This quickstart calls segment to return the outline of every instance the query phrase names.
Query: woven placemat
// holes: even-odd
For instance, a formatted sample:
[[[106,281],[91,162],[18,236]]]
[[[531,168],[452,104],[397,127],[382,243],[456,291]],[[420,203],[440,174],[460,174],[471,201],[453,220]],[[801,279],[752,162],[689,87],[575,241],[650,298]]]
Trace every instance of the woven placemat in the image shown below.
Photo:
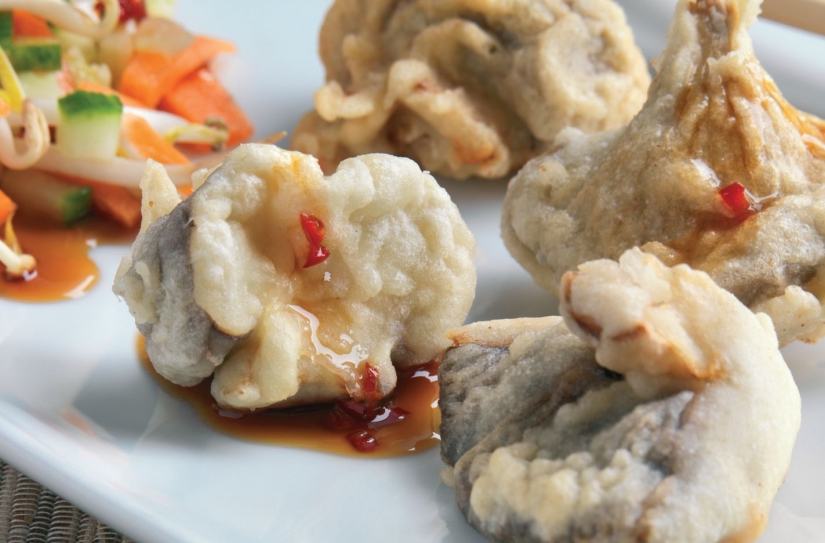
[[[0,460],[0,543],[62,543],[66,542],[89,543],[133,543],[133,542],[80,510]]]

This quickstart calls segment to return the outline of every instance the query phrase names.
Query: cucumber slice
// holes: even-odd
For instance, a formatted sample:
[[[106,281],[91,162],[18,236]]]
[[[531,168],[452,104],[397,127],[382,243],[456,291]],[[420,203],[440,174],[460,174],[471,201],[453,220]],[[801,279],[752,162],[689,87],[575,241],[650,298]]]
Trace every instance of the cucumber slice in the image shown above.
[[[13,38],[13,17],[11,11],[2,11],[0,15],[0,45],[8,55],[16,71],[56,71],[61,69],[61,45],[57,40],[49,38]]]
[[[59,98],[63,93],[59,80],[59,76],[60,72],[18,72],[18,77],[27,97],[34,99],[46,99],[55,100]]]
[[[69,183],[48,173],[35,170],[7,170],[0,181],[0,189],[10,197],[18,206],[21,213],[31,214],[45,220],[69,226],[91,213],[92,207],[92,189]]]
[[[14,40],[9,47],[4,46],[16,71],[57,71],[61,69],[62,56],[62,46],[56,39],[42,38],[20,38]]]
[[[119,98],[115,95],[107,95],[84,91],[76,91],[58,100],[58,118],[56,136],[58,149],[65,155],[70,157],[108,160],[115,157],[119,143],[120,126],[123,107]]]

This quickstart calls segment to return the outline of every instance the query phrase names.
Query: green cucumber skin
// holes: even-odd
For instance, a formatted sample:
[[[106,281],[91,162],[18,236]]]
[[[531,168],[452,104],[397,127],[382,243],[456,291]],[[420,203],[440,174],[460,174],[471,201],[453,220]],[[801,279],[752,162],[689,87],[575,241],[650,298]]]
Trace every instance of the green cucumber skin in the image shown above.
[[[108,160],[115,156],[119,145],[122,104],[116,95],[106,95],[84,91],[76,91],[59,99],[58,104],[57,145],[61,152],[68,156],[93,159]]]
[[[106,95],[99,93],[79,90],[67,95],[58,100],[58,107],[61,115],[68,119],[76,118],[80,117],[90,119],[113,115],[119,116],[122,112],[123,106],[117,95]]]
[[[92,210],[92,193],[93,189],[89,187],[76,187],[74,190],[66,192],[63,196],[61,209],[63,222],[69,227],[81,219],[91,214]]]
[[[62,68],[62,45],[54,39],[25,38],[12,41],[10,44],[2,44],[16,71],[56,71]]]
[[[34,38],[28,38],[14,39],[13,32],[13,17],[11,11],[2,11],[0,15],[0,46],[4,49],[16,71],[56,71],[61,69],[62,58],[62,45],[54,39]]]
[[[20,207],[20,212],[37,216],[45,220],[61,225],[70,226],[92,213],[92,189],[68,183],[54,176],[41,171],[31,170],[17,171],[8,169],[0,180],[0,188]]]
[[[0,45],[6,50],[11,45],[13,37],[13,22],[12,13],[8,11],[0,12]]]

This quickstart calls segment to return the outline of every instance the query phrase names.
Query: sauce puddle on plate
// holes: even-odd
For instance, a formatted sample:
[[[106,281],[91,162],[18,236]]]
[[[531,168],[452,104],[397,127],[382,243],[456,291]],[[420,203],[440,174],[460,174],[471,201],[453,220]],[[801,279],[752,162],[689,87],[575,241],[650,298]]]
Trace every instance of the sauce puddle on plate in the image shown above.
[[[145,338],[138,336],[137,349],[142,366],[166,392],[189,403],[208,424],[227,435],[249,441],[278,445],[283,445],[361,458],[381,458],[405,456],[427,450],[439,444],[440,439],[437,433],[440,422],[438,403],[437,361],[399,372],[397,387],[391,398],[373,409],[373,422],[368,423],[351,416],[355,405],[342,402],[320,406],[263,411],[243,414],[223,411],[218,408],[210,392],[211,378],[193,387],[184,387],[173,384],[162,377],[152,367],[145,349]]]
[[[28,280],[6,280],[0,276],[0,298],[29,302],[51,302],[77,298],[89,291],[99,280],[99,270],[89,257],[89,250],[100,244],[130,243],[137,232],[123,228],[103,219],[94,218],[86,219],[70,228],[47,224],[21,215],[14,219],[14,228],[23,250],[37,260],[36,274]]]

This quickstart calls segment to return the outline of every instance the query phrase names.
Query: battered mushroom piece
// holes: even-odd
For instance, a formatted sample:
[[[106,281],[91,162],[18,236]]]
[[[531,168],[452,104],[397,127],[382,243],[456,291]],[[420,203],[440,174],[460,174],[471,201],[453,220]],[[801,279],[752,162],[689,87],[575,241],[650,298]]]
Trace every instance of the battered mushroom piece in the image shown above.
[[[589,132],[624,125],[641,107],[650,81],[646,65],[619,6],[610,0],[337,0],[328,13],[320,33],[320,54],[327,71],[327,83],[315,94],[315,111],[308,113],[296,128],[291,147],[318,156],[326,171],[345,157],[376,151],[412,157],[425,169],[456,178],[505,176],[545,149],[562,127],[573,126]]]
[[[147,341],[147,352],[156,370],[172,382],[190,387],[213,373],[212,394],[223,408],[250,409],[328,401],[347,397],[371,401],[388,395],[396,385],[395,368],[422,364],[438,356],[449,344],[444,332],[464,322],[475,294],[474,239],[445,191],[408,159],[373,154],[343,162],[335,174],[325,178],[314,158],[268,145],[250,144],[231,152],[217,169],[196,175],[197,190],[182,203],[160,164],[150,165],[143,179],[144,225],[130,256],[123,260],[113,290],[126,301]]]
[[[604,260],[587,263],[563,277],[561,309],[565,322],[479,323],[455,332],[456,346],[446,354],[441,366],[443,459],[452,465],[459,506],[473,526],[494,541],[695,543],[756,540],[765,527],[770,506],[790,464],[792,448],[800,422],[800,396],[780,353],[770,319],[765,314],[754,314],[704,274],[682,264],[670,269],[653,256],[636,249],[624,253],[619,262]]]
[[[475,323],[455,330],[450,334],[456,347],[446,353],[439,371],[441,423],[442,457],[447,464],[452,465],[490,433],[497,429],[499,442],[518,440],[525,429],[539,424],[564,404],[576,400],[589,390],[605,387],[622,377],[599,366],[595,360],[594,351],[570,332],[559,316],[540,319],[518,319]]]
[[[781,345],[798,338],[814,342],[825,334],[822,302],[825,298],[825,237],[825,122],[790,106],[754,56],[746,28],[757,18],[760,0],[680,0],[670,29],[668,46],[658,62],[660,70],[653,82],[647,104],[626,128],[590,137],[572,129],[561,133],[552,152],[527,164],[510,184],[502,220],[503,237],[511,253],[543,287],[555,293],[561,275],[581,263],[598,258],[616,258],[629,247],[640,246],[669,264],[684,263],[702,270],[753,310],[767,312],[774,321]]]

